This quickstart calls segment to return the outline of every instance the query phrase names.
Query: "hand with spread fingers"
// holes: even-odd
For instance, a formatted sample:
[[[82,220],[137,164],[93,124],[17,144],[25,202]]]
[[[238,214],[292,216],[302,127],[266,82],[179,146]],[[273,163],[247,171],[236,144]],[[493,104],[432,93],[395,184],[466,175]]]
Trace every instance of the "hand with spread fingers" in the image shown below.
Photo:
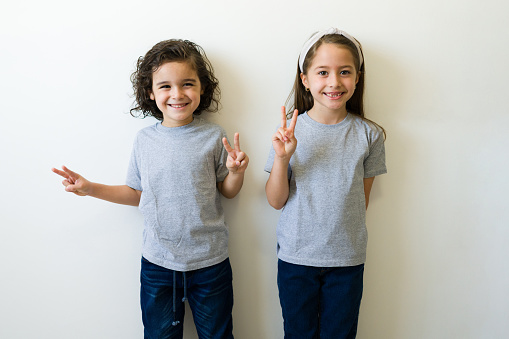
[[[281,108],[281,126],[274,134],[272,138],[272,143],[277,157],[282,158],[290,158],[293,154],[297,146],[297,140],[295,137],[294,132],[297,120],[298,114],[298,110],[295,110],[294,112],[289,126],[287,128],[287,121],[286,110],[283,105]]]
[[[234,148],[231,147],[226,138],[223,138],[222,141],[225,149],[228,153],[227,161],[226,166],[231,173],[237,174],[244,173],[247,167],[249,162],[249,158],[240,148],[239,133],[235,133],[234,138]]]

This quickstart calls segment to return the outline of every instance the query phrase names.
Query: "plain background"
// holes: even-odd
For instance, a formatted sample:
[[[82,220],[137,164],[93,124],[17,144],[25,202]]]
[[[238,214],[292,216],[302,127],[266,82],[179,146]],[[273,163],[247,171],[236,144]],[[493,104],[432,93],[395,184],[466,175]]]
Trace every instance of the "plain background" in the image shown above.
[[[251,158],[243,190],[235,200],[223,201],[230,230],[230,253],[234,276],[234,332],[237,338],[283,338],[282,321],[276,286],[275,228],[279,214],[267,204],[264,191],[267,175],[263,170],[279,115],[294,80],[299,49],[314,31],[334,26],[351,33],[363,44],[367,68],[366,115],[385,127],[388,173],[375,179],[368,215],[369,242],[358,338],[509,338],[509,238],[509,209],[507,205],[508,130],[509,28],[507,17],[509,5],[501,0],[401,1],[397,0],[321,1],[95,1],[80,2],[27,0],[3,4],[0,13],[0,91],[2,110],[0,129],[1,227],[0,338],[142,338],[142,327],[138,296],[142,218],[137,209],[64,193],[59,178],[49,170],[64,164],[93,181],[123,185],[135,132],[156,120],[132,118],[128,113],[132,103],[130,77],[138,57],[162,39],[187,38],[204,47],[220,80],[223,110],[211,118],[225,127],[231,139],[238,130],[242,148]],[[186,315],[186,338],[195,338],[191,314]]]

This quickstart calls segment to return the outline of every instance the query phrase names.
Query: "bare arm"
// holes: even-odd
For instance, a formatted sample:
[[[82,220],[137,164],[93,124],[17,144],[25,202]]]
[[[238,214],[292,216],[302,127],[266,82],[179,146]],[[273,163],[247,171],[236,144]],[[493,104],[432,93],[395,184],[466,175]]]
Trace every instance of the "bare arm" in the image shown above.
[[[369,198],[371,190],[375,177],[370,177],[372,178],[365,178],[363,179],[364,183],[364,189],[365,197],[366,209],[368,208],[369,200]]]
[[[218,182],[217,187],[220,193],[225,197],[230,199],[235,197],[239,192],[242,187],[244,179],[244,174],[249,162],[249,157],[245,153],[241,151],[240,147],[239,134],[235,132],[234,139],[234,148],[231,147],[226,138],[221,139],[228,154],[226,165],[229,171],[229,172],[223,182]]]
[[[297,141],[294,135],[294,131],[298,114],[297,110],[294,111],[292,119],[288,128],[285,126],[287,125],[284,105],[281,109],[281,126],[272,137],[272,141],[275,153],[273,166],[265,187],[266,196],[269,203],[272,207],[279,210],[286,204],[289,196],[289,189],[288,166],[291,158],[297,146]]]
[[[116,185],[118,186],[105,185],[88,181],[87,179],[63,166],[61,171],[55,168],[51,169],[55,173],[63,177],[65,179],[61,182],[65,186],[65,190],[80,196],[89,196],[115,203],[134,206],[138,206],[141,195],[141,191],[136,190],[126,185]]]
[[[223,182],[218,182],[217,187],[220,193],[226,198],[231,199],[235,197],[240,191],[242,187],[244,178],[244,173],[238,174],[233,174],[230,172],[226,177]]]
[[[274,208],[278,210],[284,207],[288,199],[289,195],[289,188],[288,169],[289,159],[281,159],[275,157],[272,169],[266,184],[265,189],[267,199],[270,205]]]
[[[105,185],[97,183],[91,183],[91,190],[88,195],[96,198],[119,204],[134,206],[138,206],[140,201],[141,191],[136,190],[126,185]]]

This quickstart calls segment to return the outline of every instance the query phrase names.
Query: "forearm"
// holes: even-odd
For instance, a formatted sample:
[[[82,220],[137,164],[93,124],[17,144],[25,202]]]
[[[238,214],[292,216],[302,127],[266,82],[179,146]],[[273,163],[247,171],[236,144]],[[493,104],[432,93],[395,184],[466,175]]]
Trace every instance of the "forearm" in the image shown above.
[[[289,191],[288,168],[289,160],[282,159],[275,157],[272,169],[266,184],[265,188],[267,199],[270,205],[274,208],[279,210],[279,209],[283,208],[287,201],[289,196]]]
[[[223,196],[229,199],[234,198],[240,191],[242,187],[244,179],[244,172],[238,173],[229,172],[229,173],[226,177],[223,182],[219,182],[217,185],[218,189]]]
[[[364,178],[363,182],[364,186],[365,201],[366,209],[367,210],[369,203],[369,198],[372,187],[374,181],[374,177],[370,177],[372,178]]]
[[[115,186],[96,183],[91,183],[90,190],[88,195],[99,199],[119,204],[129,205],[138,207],[141,195],[141,191],[138,191],[126,185],[121,185]]]

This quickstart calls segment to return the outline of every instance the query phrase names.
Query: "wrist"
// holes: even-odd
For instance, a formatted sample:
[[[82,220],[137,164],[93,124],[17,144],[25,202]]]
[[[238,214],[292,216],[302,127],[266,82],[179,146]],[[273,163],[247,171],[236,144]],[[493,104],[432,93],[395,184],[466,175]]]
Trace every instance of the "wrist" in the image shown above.
[[[99,184],[92,182],[89,181],[83,188],[83,193],[88,196],[96,197],[99,193]]]
[[[244,171],[239,171],[238,169],[232,170],[229,169],[229,175],[232,175],[232,177],[236,177],[238,178],[243,177],[244,173]]]
[[[274,162],[280,162],[282,164],[288,165],[293,154],[288,155],[284,156],[279,156],[276,154],[274,158]]]

